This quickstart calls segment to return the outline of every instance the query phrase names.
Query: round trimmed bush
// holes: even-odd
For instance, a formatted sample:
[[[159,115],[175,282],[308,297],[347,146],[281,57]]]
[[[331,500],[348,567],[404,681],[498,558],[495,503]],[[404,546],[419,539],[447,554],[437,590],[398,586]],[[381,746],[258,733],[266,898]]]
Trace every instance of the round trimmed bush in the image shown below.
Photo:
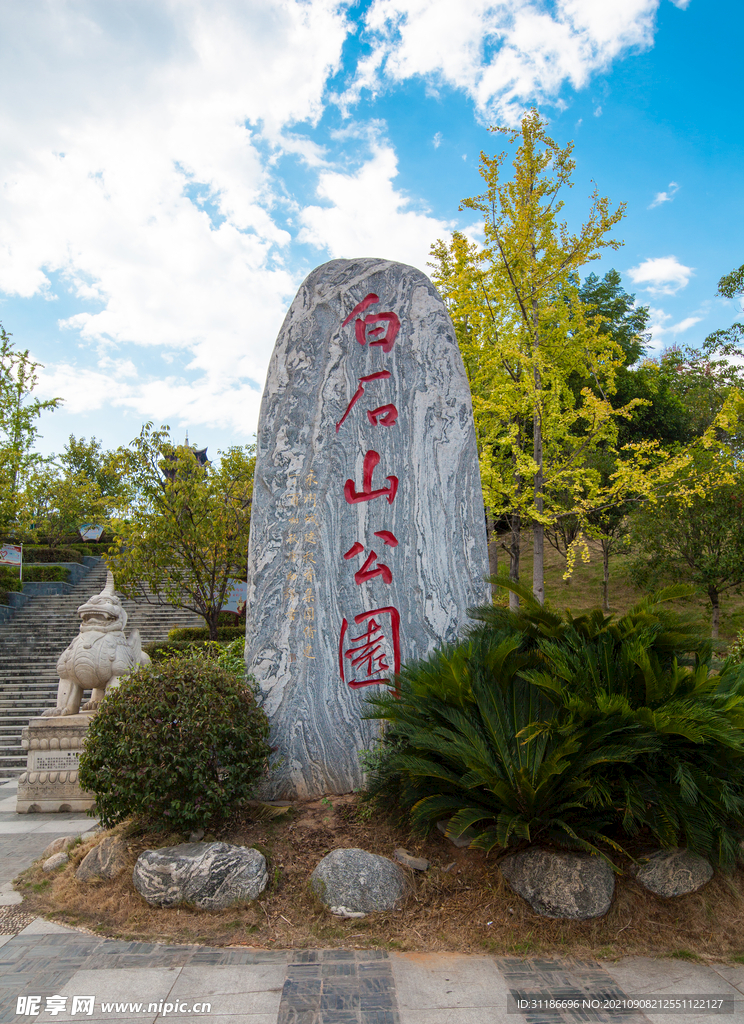
[[[96,796],[96,812],[106,828],[131,815],[144,819],[155,828],[184,831],[222,821],[247,798],[266,767],[270,750],[268,742],[269,726],[265,713],[258,707],[253,692],[235,675],[207,659],[175,659],[138,669],[106,696],[88,729],[80,765],[80,786]]]

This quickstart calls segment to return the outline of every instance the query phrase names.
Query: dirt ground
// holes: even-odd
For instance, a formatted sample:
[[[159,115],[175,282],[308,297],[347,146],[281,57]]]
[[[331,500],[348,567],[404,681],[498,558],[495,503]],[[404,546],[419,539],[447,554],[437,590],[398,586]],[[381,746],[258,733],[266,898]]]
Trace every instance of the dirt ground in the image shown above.
[[[539,916],[508,888],[498,868],[498,857],[456,847],[437,831],[426,837],[418,836],[352,795],[296,804],[280,817],[255,821],[258,812],[242,813],[204,841],[218,840],[258,848],[267,858],[270,882],[260,899],[217,912],[185,907],[167,909],[152,907],[134,890],[130,868],[113,881],[78,882],[74,873],[83,856],[108,833],[99,833],[71,850],[70,862],[49,876],[38,861],[15,881],[25,900],[19,909],[111,937],[178,943],[251,946],[265,948],[380,947],[392,950],[506,954],[543,954],[603,958],[634,954],[744,962],[744,870],[729,877],[717,876],[698,893],[672,900],[657,898],[640,887],[626,871],[618,877],[613,905],[604,918],[584,922],[552,921]],[[432,862],[427,872],[408,872],[410,888],[400,909],[349,921],[332,916],[309,890],[308,878],[322,856],[339,847],[356,847],[390,857],[399,846]],[[131,868],[143,850],[188,841],[187,835],[144,834],[128,823],[113,829],[128,842]]]

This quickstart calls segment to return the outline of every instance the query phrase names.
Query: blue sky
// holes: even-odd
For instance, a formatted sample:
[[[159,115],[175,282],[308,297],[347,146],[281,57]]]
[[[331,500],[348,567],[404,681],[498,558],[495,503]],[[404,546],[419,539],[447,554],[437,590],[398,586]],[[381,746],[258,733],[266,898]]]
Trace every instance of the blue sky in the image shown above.
[[[614,203],[627,202],[627,216],[616,233],[626,245],[585,270],[619,269],[626,288],[652,308],[653,346],[699,345],[708,333],[737,319],[738,306],[715,296],[719,276],[742,264],[742,169],[740,55],[744,10],[732,0],[470,0],[461,6],[449,0],[235,0],[26,0],[0,9],[0,322],[43,365],[39,394],[64,398],[63,409],[43,417],[41,451],[60,451],[70,433],[99,436],[108,448],[130,441],[149,418],[216,450],[253,439],[268,359],[286,310],[305,274],[335,257],[380,256],[426,268],[429,245],[455,227],[473,228],[473,215],[458,213],[459,200],[480,191],[478,153],[503,148],[487,125],[516,123],[523,109],[537,103],[559,144],[574,139],[577,167],[565,217],[576,228],[588,209],[592,181]]]

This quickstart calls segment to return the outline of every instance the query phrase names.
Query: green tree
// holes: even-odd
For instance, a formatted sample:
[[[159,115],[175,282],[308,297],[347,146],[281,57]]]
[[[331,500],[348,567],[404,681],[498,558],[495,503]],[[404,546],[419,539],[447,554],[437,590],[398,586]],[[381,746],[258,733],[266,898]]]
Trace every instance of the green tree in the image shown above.
[[[255,456],[253,446],[234,446],[222,453],[218,464],[201,465],[190,447],[172,443],[167,425],[155,431],[149,422],[128,448],[120,451],[119,467],[132,495],[127,515],[114,520],[115,549],[106,559],[116,578],[118,588],[131,597],[144,592],[146,598],[187,608],[204,617],[212,639],[216,639],[219,615],[232,579],[245,577]]]
[[[613,407],[619,410],[634,404],[633,400],[648,401],[648,396],[634,393],[624,382],[645,352],[645,346],[649,339],[647,328],[649,308],[635,305],[635,296],[626,292],[622,285],[620,274],[613,268],[601,280],[596,274],[590,273],[579,289],[578,295],[589,316],[599,318],[598,331],[616,343],[622,352],[623,363],[616,368],[616,392],[607,396]],[[602,549],[604,573],[603,608],[609,610],[609,556],[618,545],[624,532],[624,523],[630,506],[629,501],[612,499],[582,517],[571,511],[560,515],[546,529],[546,539],[565,559],[568,574],[577,548],[582,545],[585,532],[599,538]],[[637,406],[632,419],[620,417],[616,425],[617,437],[607,446],[601,444],[587,453],[583,461],[588,471],[599,474],[600,494],[611,494],[612,477],[627,428],[643,410]],[[581,400],[582,388],[589,387],[602,397],[595,380],[585,372],[580,371],[573,376],[571,384],[577,403]],[[573,496],[567,492],[555,497],[570,510]],[[588,557],[588,549],[584,544],[581,549],[584,556]]]
[[[101,495],[119,502],[125,499],[127,495],[126,485],[119,472],[120,454],[116,451],[107,451],[103,449],[102,442],[94,436],[88,441],[85,437],[77,438],[72,433],[63,451],[58,460],[63,469],[69,474],[78,478],[85,479],[97,485]]]
[[[719,637],[721,602],[727,592],[740,592],[744,581],[744,468],[723,441],[713,449],[698,447],[688,465],[668,481],[655,500],[645,503],[632,518],[633,543],[639,554],[631,568],[631,576],[636,584],[651,590],[664,581],[688,581],[707,597],[712,611],[711,634],[714,639]]]
[[[111,515],[113,503],[111,498],[102,494],[99,485],[84,474],[61,470],[50,461],[32,469],[28,475],[25,486],[18,499],[17,522],[24,535],[36,539],[43,538],[53,547],[58,547],[72,534],[76,534],[81,525],[92,522],[104,525]]]
[[[58,398],[43,400],[31,396],[38,382],[37,370],[43,367],[30,357],[28,350],[18,352],[11,341],[11,337],[0,323],[0,529],[7,530],[14,524],[18,510],[18,498],[27,474],[32,466],[42,460],[33,450],[38,431],[38,419],[44,411],[56,409],[62,400]]]
[[[645,347],[651,338],[648,333],[649,307],[636,305],[634,295],[627,293],[622,286],[621,277],[617,270],[611,268],[601,280],[594,272],[589,274],[579,289],[579,297],[582,303],[590,309],[591,313],[602,317],[598,332],[609,335],[623,351],[623,367],[629,367],[637,363],[645,353]]]
[[[712,427],[730,397],[738,392],[744,391],[744,369],[730,358],[735,352],[712,335],[697,349],[690,347],[668,349],[661,357],[660,364],[662,375],[670,390],[679,400],[684,410],[688,435],[693,439],[701,436]],[[729,443],[735,443],[735,438],[729,437]]]
[[[728,328],[716,331],[705,340],[717,346],[725,346],[732,350],[730,354],[742,354],[736,350],[736,346],[744,342],[744,323],[736,322]],[[744,295],[744,265],[721,277],[718,283],[717,295],[731,299]]]
[[[486,192],[462,202],[461,209],[475,210],[483,216],[485,245],[482,249],[457,232],[449,243],[438,241],[432,248],[436,283],[449,306],[470,381],[478,437],[485,502],[493,521],[508,515],[511,528],[509,547],[512,580],[518,579],[520,530],[529,523],[533,533],[533,593],[541,603],[544,599],[544,533],[561,515],[572,514],[583,520],[599,499],[600,475],[586,464],[590,451],[615,443],[617,415],[629,415],[630,408],[614,409],[608,397],[614,392],[616,372],[627,358],[621,344],[602,328],[603,317],[588,310],[577,284],[577,271],[607,247],[616,248],[621,244],[607,236],[625,213],[622,205],[612,212],[608,200],[593,192],[587,220],[576,234],[558,219],[563,207],[562,192],[572,186],[572,143],[562,149],[545,134],[545,122],[534,108],[524,116],[520,130],[491,129],[518,143],[511,180],[499,181],[506,154],[480,157]],[[572,385],[580,376],[593,382],[576,392]]]

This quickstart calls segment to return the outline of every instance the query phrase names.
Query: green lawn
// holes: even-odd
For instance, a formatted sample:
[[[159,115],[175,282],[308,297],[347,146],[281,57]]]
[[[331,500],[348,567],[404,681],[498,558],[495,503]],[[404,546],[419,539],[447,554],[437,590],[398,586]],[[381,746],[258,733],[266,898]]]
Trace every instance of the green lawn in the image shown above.
[[[602,602],[602,554],[599,542],[589,541],[590,560],[586,565],[578,557],[571,580],[564,581],[565,561],[546,541],[545,567],[545,589],[547,602],[556,609],[570,609],[574,614],[600,606]],[[627,567],[633,556],[619,554],[610,558],[610,608],[613,613],[623,614],[646,593],[635,587],[629,579]],[[723,595],[721,604],[720,639],[729,643],[744,626],[744,596],[730,592]],[[691,598],[669,603],[679,611],[695,611],[709,629],[711,616],[710,606],[704,596],[696,595]],[[523,584],[532,587],[532,535],[525,531],[522,536],[522,547],[520,563],[520,579]],[[500,552],[500,567],[508,565],[508,558],[504,552]],[[668,582],[688,582],[685,578]]]

